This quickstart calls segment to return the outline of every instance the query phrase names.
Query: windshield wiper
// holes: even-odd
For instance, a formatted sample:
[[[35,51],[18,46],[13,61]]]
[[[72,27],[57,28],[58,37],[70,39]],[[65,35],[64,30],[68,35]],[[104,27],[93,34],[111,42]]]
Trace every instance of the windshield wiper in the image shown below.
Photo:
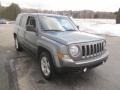
[[[77,31],[74,29],[68,29],[65,31]]]
[[[57,30],[51,29],[47,29],[49,30],[43,30],[46,31],[56,31],[60,32],[61,31],[62,33],[62,30],[59,30],[55,29]]]

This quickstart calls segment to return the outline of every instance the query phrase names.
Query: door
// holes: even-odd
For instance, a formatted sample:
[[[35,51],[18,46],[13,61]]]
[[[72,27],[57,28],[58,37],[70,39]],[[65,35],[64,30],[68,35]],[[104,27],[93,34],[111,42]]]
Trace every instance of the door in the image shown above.
[[[36,53],[37,49],[37,41],[36,43],[37,39],[37,30],[36,26],[37,28],[36,21],[36,20],[34,16],[28,16],[27,22],[26,25],[26,30],[24,35],[26,36],[24,36],[25,40],[25,44],[26,48],[27,48],[34,53]]]

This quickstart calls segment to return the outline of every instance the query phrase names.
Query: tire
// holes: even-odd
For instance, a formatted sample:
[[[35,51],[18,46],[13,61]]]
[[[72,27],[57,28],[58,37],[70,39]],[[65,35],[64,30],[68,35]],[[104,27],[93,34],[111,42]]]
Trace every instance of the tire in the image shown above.
[[[50,80],[55,74],[55,68],[54,70],[52,59],[49,53],[47,52],[42,52],[39,59],[40,67],[41,72],[43,76],[46,80]]]
[[[22,51],[23,50],[17,38],[16,37],[14,38],[15,42],[15,47],[16,51]]]

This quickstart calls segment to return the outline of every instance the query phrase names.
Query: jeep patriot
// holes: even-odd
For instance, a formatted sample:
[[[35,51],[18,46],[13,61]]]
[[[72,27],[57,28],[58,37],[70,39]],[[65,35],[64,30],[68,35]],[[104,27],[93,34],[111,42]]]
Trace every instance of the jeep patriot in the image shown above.
[[[41,72],[45,79],[51,79],[56,72],[69,71],[81,71],[86,72],[88,69],[101,65],[106,62],[106,61],[108,57],[108,52],[106,48],[106,41],[103,37],[83,32],[81,32],[79,28],[75,24],[70,17],[66,16],[50,14],[34,13],[22,13],[17,16],[16,21],[14,33],[15,47],[17,51],[22,51],[23,49],[25,50],[33,56],[34,56],[36,60],[38,60],[40,67]]]

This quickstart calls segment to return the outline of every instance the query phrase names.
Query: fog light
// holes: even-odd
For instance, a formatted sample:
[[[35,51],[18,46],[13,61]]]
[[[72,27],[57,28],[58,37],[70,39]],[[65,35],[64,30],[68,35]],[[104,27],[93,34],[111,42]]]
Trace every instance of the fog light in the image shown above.
[[[73,62],[73,61],[68,55],[64,55],[63,59],[64,61]]]
[[[73,60],[68,56],[70,55],[65,55],[62,53],[58,52],[57,55],[59,59],[59,60],[63,60],[69,62],[73,62]]]

